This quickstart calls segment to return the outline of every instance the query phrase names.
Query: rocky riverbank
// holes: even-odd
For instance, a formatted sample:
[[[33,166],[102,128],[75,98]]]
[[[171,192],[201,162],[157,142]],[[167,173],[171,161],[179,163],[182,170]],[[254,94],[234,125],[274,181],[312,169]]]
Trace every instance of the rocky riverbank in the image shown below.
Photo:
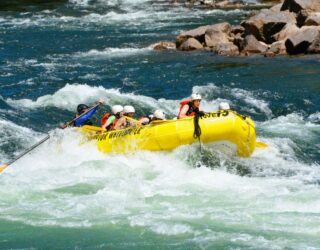
[[[213,52],[221,55],[232,56],[236,56],[240,55],[245,56],[256,54],[260,54],[271,57],[279,54],[283,55],[288,54],[307,54],[320,53],[320,0],[285,0],[281,3],[276,5],[269,9],[262,9],[244,21],[238,26],[233,26],[226,22],[198,27],[198,28],[184,32],[177,36],[175,43],[162,42],[151,46],[155,49],[176,48],[183,51],[202,50]]]

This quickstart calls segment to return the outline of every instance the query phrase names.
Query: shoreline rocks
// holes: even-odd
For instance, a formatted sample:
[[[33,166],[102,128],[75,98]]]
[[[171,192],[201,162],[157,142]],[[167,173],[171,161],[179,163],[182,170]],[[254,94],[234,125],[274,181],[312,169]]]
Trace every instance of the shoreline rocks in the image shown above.
[[[269,9],[263,9],[257,12],[246,20],[242,22],[240,26],[232,26],[226,22],[202,26],[192,30],[186,31],[177,36],[175,44],[177,49],[184,51],[203,50],[226,56],[247,56],[260,54],[270,58],[276,55],[320,54],[320,0],[283,0],[283,2],[274,6]]]

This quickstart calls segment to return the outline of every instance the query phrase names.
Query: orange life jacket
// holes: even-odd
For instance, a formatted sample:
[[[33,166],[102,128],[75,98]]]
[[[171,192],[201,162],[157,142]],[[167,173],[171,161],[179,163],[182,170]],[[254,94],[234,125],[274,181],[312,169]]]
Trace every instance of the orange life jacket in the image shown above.
[[[184,100],[180,102],[180,108],[179,113],[180,113],[183,107],[183,106],[187,104],[189,107],[188,111],[186,113],[187,116],[193,116],[197,113],[194,111],[196,111],[192,106],[192,102],[189,100]]]
[[[101,124],[102,126],[106,123],[108,119],[111,115],[108,111],[101,119]],[[117,116],[115,116],[116,118],[113,122],[113,123],[108,125],[106,128],[109,132],[109,130],[113,130],[116,124],[119,119],[118,120]]]
[[[108,112],[106,113],[105,114],[101,119],[101,124],[102,126],[106,123],[108,118],[109,118],[111,114]]]

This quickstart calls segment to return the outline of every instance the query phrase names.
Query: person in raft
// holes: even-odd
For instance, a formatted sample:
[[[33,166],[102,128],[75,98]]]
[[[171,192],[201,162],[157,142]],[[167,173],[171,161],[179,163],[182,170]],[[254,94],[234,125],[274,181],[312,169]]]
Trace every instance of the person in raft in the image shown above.
[[[92,108],[85,104],[79,104],[77,107],[77,112],[75,118],[81,116],[80,118],[75,121],[74,121],[72,125],[75,127],[80,127],[86,125],[93,125],[92,121],[90,119],[96,112],[98,110],[98,106],[94,108]],[[104,102],[100,100],[99,99],[98,103],[101,104]],[[85,113],[87,114],[84,114]]]
[[[203,115],[204,113],[204,112],[200,110],[200,106],[201,100],[202,98],[200,94],[195,93],[191,95],[189,100],[185,100],[181,102],[180,103],[180,110],[178,115],[178,119],[186,118],[191,116],[195,116],[197,114]]]
[[[127,129],[129,127],[133,127],[137,125],[137,121],[134,118],[135,113],[135,109],[134,107],[130,105],[126,105],[125,107],[124,105],[124,110],[123,110],[126,121],[126,125]]]
[[[113,105],[111,109],[112,113],[111,115],[108,111],[101,119],[102,128],[108,131],[122,129],[126,127],[126,119],[124,116],[124,110],[123,106],[119,105]]]
[[[148,115],[150,116],[140,118],[138,124],[139,125],[145,125],[150,124],[154,121],[166,120],[164,119],[166,119],[165,114],[162,110],[158,109],[159,110],[154,110],[156,111],[152,114],[154,115]]]

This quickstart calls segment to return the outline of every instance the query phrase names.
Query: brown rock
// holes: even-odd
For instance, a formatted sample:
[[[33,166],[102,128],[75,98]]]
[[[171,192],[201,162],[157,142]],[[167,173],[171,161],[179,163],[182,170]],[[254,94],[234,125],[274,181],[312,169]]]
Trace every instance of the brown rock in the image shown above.
[[[307,53],[316,54],[320,54],[320,36],[318,36],[312,43],[307,50]]]
[[[203,46],[202,45],[197,39],[193,38],[189,38],[178,48],[181,50],[186,51],[190,51],[194,50],[203,49]]]
[[[227,56],[237,56],[239,55],[239,51],[238,47],[231,42],[226,42],[228,43],[222,43],[217,45],[215,51],[217,54]]]
[[[313,13],[306,18],[304,25],[307,26],[319,26],[320,24],[320,12],[315,12],[317,13]]]
[[[284,0],[283,4],[281,8],[281,11],[288,10],[291,12],[297,13],[297,24],[300,28],[302,26],[309,15],[314,12],[319,12],[320,10],[320,1],[318,0]]]
[[[301,28],[299,32],[289,37],[285,42],[286,49],[289,54],[295,54],[306,53],[306,52],[311,44],[317,39],[320,33],[320,27],[316,26],[306,26]]]
[[[254,35],[259,41],[263,41],[267,43],[271,43],[275,41],[272,36],[282,30],[284,26],[288,23],[296,23],[295,15],[287,11],[277,12],[270,10],[263,9],[260,13],[241,23],[241,24],[245,29],[245,35]]]
[[[273,36],[273,37],[275,41],[279,41],[287,39],[290,36],[299,32],[300,30],[295,24],[289,23],[282,29],[282,30]]]
[[[153,49],[155,50],[159,50],[174,49],[176,48],[176,44],[172,42],[166,41],[160,41],[162,42],[155,43],[148,46],[148,47]]]
[[[273,52],[275,54],[279,54],[283,55],[287,54],[286,51],[285,41],[283,40],[284,41],[279,41],[275,42],[272,44],[271,45],[269,50],[267,51]]]
[[[178,47],[189,38],[192,38],[190,37],[197,39],[200,43],[204,43],[205,41],[205,34],[207,29],[213,29],[218,30],[225,33],[229,33],[231,29],[231,25],[225,22],[226,23],[218,23],[218,24],[202,26],[195,29],[184,32],[177,36],[176,41],[176,46]]]
[[[219,44],[224,43],[228,43],[229,41],[229,36],[225,33],[215,29],[208,29],[205,34],[205,43],[207,47],[214,48]]]
[[[268,46],[264,44],[259,42],[253,35],[249,35],[245,37],[243,43],[243,52],[248,53],[246,54],[262,53],[266,52],[268,48]]]
[[[310,12],[315,12],[320,11],[320,1],[318,0],[284,0],[283,4],[281,8],[281,11],[288,10],[291,12],[299,13],[302,9],[303,10]]]

